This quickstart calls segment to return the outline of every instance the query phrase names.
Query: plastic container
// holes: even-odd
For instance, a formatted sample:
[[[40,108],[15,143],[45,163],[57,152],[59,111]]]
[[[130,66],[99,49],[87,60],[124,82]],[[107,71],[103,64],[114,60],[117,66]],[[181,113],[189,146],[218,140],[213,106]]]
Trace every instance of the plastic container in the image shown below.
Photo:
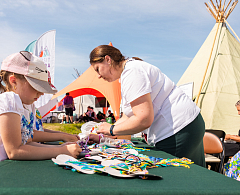
[[[112,118],[111,117],[107,117],[106,120],[106,122],[112,124]]]

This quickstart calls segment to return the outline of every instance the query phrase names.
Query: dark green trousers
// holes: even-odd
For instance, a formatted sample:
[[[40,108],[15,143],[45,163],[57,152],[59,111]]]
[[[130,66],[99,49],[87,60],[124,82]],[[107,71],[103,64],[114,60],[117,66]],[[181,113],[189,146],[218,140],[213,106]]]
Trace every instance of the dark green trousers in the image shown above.
[[[200,113],[194,120],[193,122],[192,122],[177,133],[157,143],[156,144],[156,148],[159,150],[164,151],[173,155],[180,158],[185,157],[191,159],[194,163],[203,167],[205,167],[205,160],[203,142],[203,138],[205,131],[205,123]]]

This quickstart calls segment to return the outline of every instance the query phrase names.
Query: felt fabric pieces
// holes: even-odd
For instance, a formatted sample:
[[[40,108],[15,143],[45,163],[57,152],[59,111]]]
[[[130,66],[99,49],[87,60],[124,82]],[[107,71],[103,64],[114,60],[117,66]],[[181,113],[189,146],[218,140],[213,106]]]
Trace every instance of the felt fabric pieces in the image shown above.
[[[112,148],[108,146],[99,144],[98,148],[96,146],[91,146],[90,148],[94,147],[96,151],[98,149],[98,155],[91,155],[91,152],[87,155],[79,160],[69,156],[65,155],[60,155],[55,159],[51,159],[55,164],[66,167],[64,169],[69,169],[83,173],[89,174],[100,173],[106,173],[113,176],[122,177],[137,177],[143,179],[161,179],[161,176],[149,174],[148,169],[152,168],[172,166],[180,166],[190,168],[189,165],[193,163],[188,159],[184,158],[168,159],[158,158],[137,153],[140,151],[148,150],[150,149],[136,148],[129,141],[123,140],[115,140],[115,146],[117,145],[119,147]]]
[[[229,177],[233,178],[239,181],[240,181],[240,151],[237,153],[226,163],[225,168],[225,175]]]

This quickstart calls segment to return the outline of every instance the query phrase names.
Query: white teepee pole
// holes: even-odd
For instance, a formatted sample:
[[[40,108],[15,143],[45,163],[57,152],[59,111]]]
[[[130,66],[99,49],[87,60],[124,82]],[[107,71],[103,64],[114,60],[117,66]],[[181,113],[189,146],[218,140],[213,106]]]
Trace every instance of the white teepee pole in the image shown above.
[[[236,33],[234,31],[231,27],[229,23],[228,24],[227,20],[224,19],[224,23],[225,21],[235,36],[238,40],[240,43],[240,40]]]

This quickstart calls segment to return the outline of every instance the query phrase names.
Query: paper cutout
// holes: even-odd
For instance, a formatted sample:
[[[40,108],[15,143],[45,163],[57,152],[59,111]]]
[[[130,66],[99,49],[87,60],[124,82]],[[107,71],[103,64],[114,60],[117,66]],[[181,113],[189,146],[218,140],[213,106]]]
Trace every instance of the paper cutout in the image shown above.
[[[122,163],[122,161],[115,159],[113,160],[103,160],[101,163],[102,166],[112,166],[117,164]]]
[[[119,171],[113,168],[109,167],[105,167],[104,169],[108,174],[119,177],[136,177],[133,175],[125,175],[123,174]]]

